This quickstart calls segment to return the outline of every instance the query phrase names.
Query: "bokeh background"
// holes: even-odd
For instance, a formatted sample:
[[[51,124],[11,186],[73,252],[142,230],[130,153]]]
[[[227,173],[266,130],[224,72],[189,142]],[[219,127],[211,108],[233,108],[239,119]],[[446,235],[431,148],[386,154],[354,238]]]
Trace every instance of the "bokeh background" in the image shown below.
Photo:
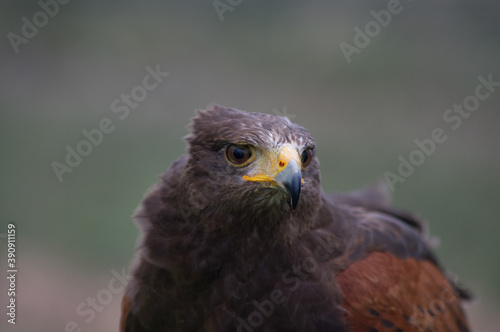
[[[500,325],[500,223],[499,216],[500,158],[500,87],[454,131],[443,120],[444,111],[474,93],[480,75],[500,82],[500,7],[497,1],[401,1],[402,10],[348,63],[339,46],[343,42],[353,44],[355,26],[363,29],[373,18],[369,11],[387,9],[388,1],[231,1],[220,0],[231,9],[219,15],[212,1],[93,1],[61,3],[57,13],[15,52],[7,34],[22,35],[23,17],[31,21],[43,8],[35,1],[2,1],[0,8],[0,110],[1,187],[0,233],[6,234],[8,222],[17,225],[18,266],[17,293],[18,309],[16,327],[6,323],[6,237],[0,234],[1,261],[0,331],[65,331],[71,321],[83,331],[117,331],[121,293],[109,293],[109,283],[129,265],[138,233],[130,217],[145,192],[174,159],[185,152],[185,127],[195,111],[213,103],[271,114],[284,114],[310,130],[317,140],[324,190],[349,191],[363,186],[388,171],[396,173],[400,155],[407,157],[416,147],[414,140],[428,138],[434,128],[444,128],[449,138],[403,183],[397,183],[393,202],[398,206],[418,212],[430,225],[430,234],[440,239],[436,249],[444,265],[477,295],[478,300],[466,309],[475,331],[496,331]],[[82,131],[97,128],[103,118],[110,118],[115,127],[71,173],[65,173],[60,183],[51,166],[54,161],[64,163],[67,145],[74,149],[84,138]],[[148,66],[170,73],[123,121],[111,110],[112,102],[142,83]],[[86,300],[98,296],[107,303],[90,315]]]

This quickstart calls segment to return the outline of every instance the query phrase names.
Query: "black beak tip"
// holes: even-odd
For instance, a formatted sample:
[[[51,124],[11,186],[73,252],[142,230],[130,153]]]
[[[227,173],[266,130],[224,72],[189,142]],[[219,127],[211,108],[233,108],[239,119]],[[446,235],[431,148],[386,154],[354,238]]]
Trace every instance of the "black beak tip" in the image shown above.
[[[298,176],[294,176],[290,182],[283,183],[287,191],[290,196],[290,201],[292,210],[296,210],[300,196],[301,188],[301,179],[300,175]]]

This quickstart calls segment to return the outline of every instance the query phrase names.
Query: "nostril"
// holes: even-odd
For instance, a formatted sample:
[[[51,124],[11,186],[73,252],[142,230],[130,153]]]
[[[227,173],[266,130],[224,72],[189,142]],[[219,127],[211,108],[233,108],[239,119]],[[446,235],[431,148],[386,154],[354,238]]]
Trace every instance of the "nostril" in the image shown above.
[[[285,165],[284,162],[280,161],[279,163],[279,167],[283,167]]]

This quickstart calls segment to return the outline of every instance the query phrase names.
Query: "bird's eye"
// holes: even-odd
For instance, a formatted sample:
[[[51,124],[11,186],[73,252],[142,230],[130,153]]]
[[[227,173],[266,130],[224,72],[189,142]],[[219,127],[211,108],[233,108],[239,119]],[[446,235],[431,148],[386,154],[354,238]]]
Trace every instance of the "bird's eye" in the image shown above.
[[[308,148],[309,149],[304,150],[301,155],[301,160],[302,168],[306,168],[309,165],[313,158],[313,154],[312,149]]]
[[[226,149],[226,154],[225,152],[226,157],[230,164],[237,166],[243,166],[249,162],[252,158],[252,149],[248,146],[244,145],[230,144]]]

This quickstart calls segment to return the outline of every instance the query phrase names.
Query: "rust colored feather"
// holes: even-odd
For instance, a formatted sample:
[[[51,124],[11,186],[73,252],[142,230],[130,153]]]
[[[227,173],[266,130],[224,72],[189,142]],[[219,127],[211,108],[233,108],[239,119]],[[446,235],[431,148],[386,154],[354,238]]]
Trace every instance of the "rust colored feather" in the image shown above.
[[[121,314],[119,331],[121,332],[125,332],[127,316],[128,318],[130,311],[130,304],[131,304],[129,299],[125,294],[122,299],[121,306]]]
[[[470,331],[460,305],[460,298],[454,291],[451,284],[435,265],[425,260],[419,261],[413,258],[401,259],[389,253],[374,252],[364,259],[356,262],[337,276],[337,280],[344,294],[343,306],[347,311],[347,317],[352,331]]]

